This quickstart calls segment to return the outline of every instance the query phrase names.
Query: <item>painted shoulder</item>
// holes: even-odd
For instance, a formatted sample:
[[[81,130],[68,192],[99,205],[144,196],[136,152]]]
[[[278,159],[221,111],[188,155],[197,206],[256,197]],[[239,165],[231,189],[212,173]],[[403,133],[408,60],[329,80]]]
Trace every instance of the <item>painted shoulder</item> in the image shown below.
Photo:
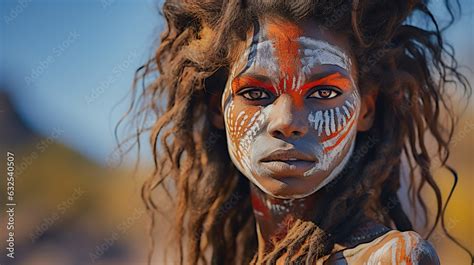
[[[370,255],[367,260],[367,265],[376,264],[397,264],[430,265],[438,265],[440,264],[438,256],[434,248],[429,242],[425,240],[417,233],[413,231],[402,232],[394,230],[384,235],[380,241],[376,243],[374,251]]]

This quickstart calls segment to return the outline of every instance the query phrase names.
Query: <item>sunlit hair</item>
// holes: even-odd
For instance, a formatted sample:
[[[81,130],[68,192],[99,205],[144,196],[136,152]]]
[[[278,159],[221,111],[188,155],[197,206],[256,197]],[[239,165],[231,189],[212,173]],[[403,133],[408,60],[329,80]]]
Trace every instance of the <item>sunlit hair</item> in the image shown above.
[[[180,264],[210,263],[215,264],[235,264],[262,263],[271,264],[286,253],[286,264],[294,261],[311,264],[317,259],[331,252],[335,243],[347,238],[365,214],[388,226],[404,231],[413,229],[411,222],[402,208],[397,193],[400,186],[401,157],[407,157],[409,172],[409,190],[412,205],[420,201],[426,218],[426,207],[421,197],[421,189],[425,186],[431,188],[436,197],[436,213],[432,222],[436,226],[444,217],[441,191],[431,172],[434,155],[429,153],[425,137],[432,137],[437,145],[437,155],[445,167],[456,118],[446,94],[448,87],[453,87],[470,97],[471,88],[467,80],[458,70],[452,49],[443,40],[441,28],[427,6],[428,1],[318,0],[266,0],[190,1],[173,0],[164,2],[162,11],[167,23],[154,57],[137,71],[132,104],[127,118],[137,126],[137,135],[149,133],[156,168],[142,186],[142,197],[151,219],[151,234],[161,216],[156,214],[161,208],[152,193],[162,187],[174,203],[176,212],[174,228],[178,248],[170,244],[170,249],[177,253]],[[310,18],[322,27],[348,35],[359,68],[358,85],[361,94],[377,91],[376,117],[373,126],[368,132],[358,133],[355,150],[346,169],[321,192],[328,192],[326,215],[309,221],[297,220],[289,224],[288,234],[274,241],[273,250],[257,262],[255,221],[250,200],[248,180],[239,173],[232,163],[228,154],[225,131],[215,128],[210,121],[210,99],[212,94],[220,95],[223,91],[229,69],[235,59],[234,49],[245,40],[246,34],[260,17],[269,15],[278,16],[295,22]],[[459,3],[446,3],[452,22],[455,16],[452,10],[459,7]],[[138,89],[141,81],[143,90]]]

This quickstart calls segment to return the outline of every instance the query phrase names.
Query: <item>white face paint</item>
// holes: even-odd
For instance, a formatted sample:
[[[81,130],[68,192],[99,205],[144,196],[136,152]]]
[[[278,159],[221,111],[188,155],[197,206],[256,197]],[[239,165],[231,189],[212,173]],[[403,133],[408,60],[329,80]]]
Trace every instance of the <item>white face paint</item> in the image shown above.
[[[298,41],[308,48],[304,50],[304,55],[302,58],[302,63],[303,67],[302,71],[306,74],[311,74],[311,70],[318,65],[335,65],[341,68],[346,69],[350,69],[351,65],[350,58],[343,52],[338,48],[324,41],[319,40],[315,40],[311,38],[305,37],[300,37]]]
[[[327,110],[319,110],[309,114],[308,119],[314,130],[317,130],[318,136],[322,135],[324,129],[324,135],[328,136],[333,135],[321,142],[323,151],[319,153],[320,161],[315,166],[305,173],[305,176],[310,176],[319,171],[326,171],[330,169],[332,163],[339,155],[343,153],[344,148],[350,145],[350,149],[343,159],[319,185],[314,188],[313,192],[315,192],[330,182],[341,172],[348,161],[353,151],[355,144],[354,139],[357,131],[355,124],[357,121],[359,110],[355,108],[359,105],[360,99],[356,89],[352,94],[352,101],[346,100],[341,108],[339,107]]]
[[[294,24],[274,25],[268,22],[263,30],[256,30],[251,44],[231,70],[227,85],[222,98],[229,152],[233,162],[241,172],[263,191],[277,198],[300,198],[312,194],[335,178],[342,170],[347,163],[354,147],[357,121],[360,110],[360,97],[351,75],[352,64],[349,56],[339,47],[325,40],[303,35],[302,31]]]

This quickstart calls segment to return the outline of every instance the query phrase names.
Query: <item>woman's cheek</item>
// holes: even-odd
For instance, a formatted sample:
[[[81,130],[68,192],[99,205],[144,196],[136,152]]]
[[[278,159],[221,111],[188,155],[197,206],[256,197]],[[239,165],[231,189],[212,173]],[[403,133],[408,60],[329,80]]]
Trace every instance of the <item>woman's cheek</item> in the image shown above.
[[[243,104],[237,100],[231,100],[225,110],[226,131],[229,138],[228,140],[229,144],[229,150],[236,161],[238,166],[245,171],[250,171],[250,147],[261,128],[264,122],[264,119],[261,106],[242,106]]]
[[[318,137],[319,145],[321,148],[318,154],[319,162],[316,166],[308,175],[320,170],[330,170],[335,161],[338,161],[338,157],[346,155],[342,150],[346,150],[346,146],[350,143],[356,129],[356,124],[359,111],[360,99],[357,92],[353,92],[342,104],[328,109],[311,111],[308,117],[310,127]]]

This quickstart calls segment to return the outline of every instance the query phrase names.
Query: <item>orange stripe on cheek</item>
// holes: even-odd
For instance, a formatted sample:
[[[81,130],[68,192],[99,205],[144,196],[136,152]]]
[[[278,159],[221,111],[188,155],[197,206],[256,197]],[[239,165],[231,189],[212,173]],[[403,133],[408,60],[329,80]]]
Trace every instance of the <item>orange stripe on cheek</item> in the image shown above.
[[[329,140],[337,136],[345,127],[342,127],[341,125],[341,129],[335,132],[330,134],[331,135],[326,135],[321,138],[321,142],[322,141],[324,142]],[[346,120],[348,121],[352,118],[355,113],[351,113],[349,118]],[[345,114],[340,114],[343,115]]]
[[[348,134],[351,130],[355,122],[355,119],[354,119],[350,122],[349,127],[345,133],[341,135],[341,136],[336,142],[334,145],[326,147],[322,150],[326,153],[332,150],[336,147],[346,138]]]

